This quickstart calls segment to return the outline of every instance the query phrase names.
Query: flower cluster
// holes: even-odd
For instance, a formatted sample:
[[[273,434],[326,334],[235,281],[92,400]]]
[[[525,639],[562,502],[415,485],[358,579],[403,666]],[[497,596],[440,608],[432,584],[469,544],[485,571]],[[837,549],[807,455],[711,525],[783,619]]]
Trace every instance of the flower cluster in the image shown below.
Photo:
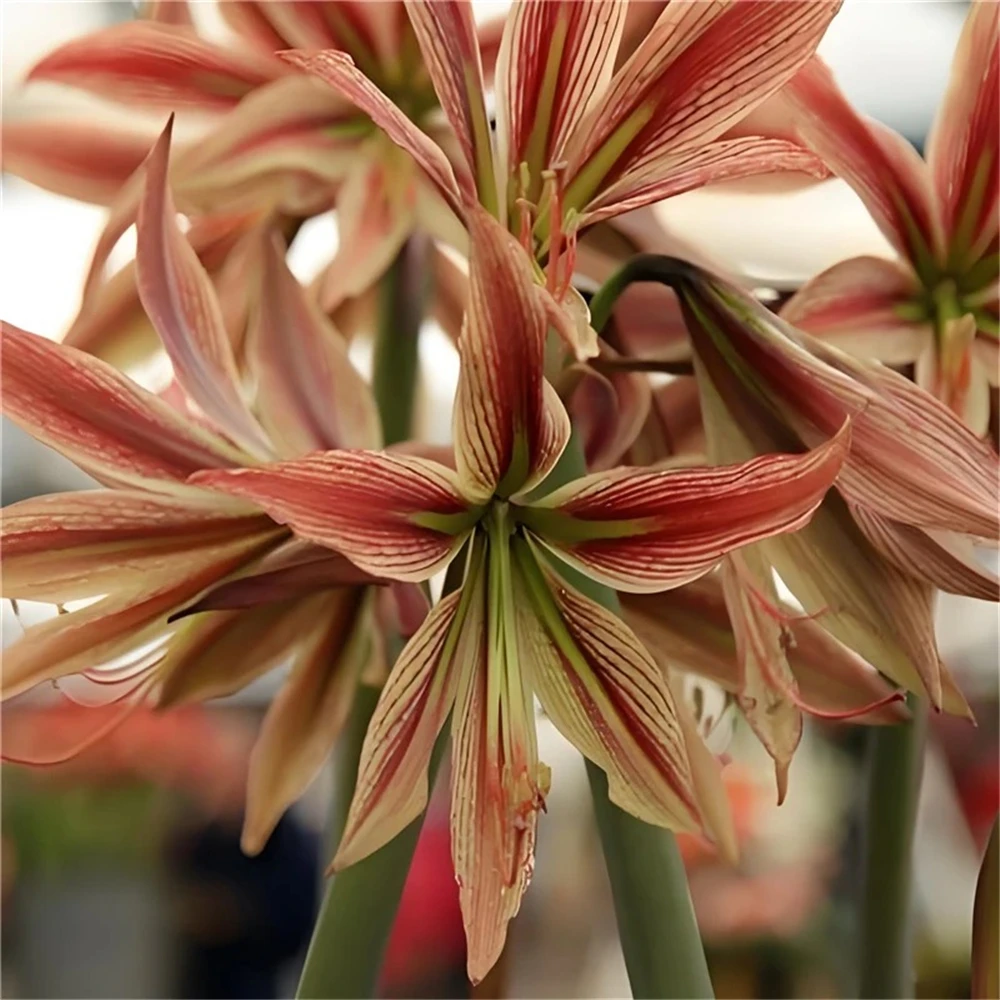
[[[611,801],[648,824],[707,835],[727,855],[736,851],[718,761],[705,745],[677,675],[699,673],[726,688],[774,760],[781,798],[806,714],[886,725],[906,718],[906,690],[960,715],[969,709],[937,652],[931,615],[935,588],[996,601],[998,581],[977,564],[973,543],[1000,539],[997,452],[981,437],[989,407],[975,358],[996,367],[997,5],[973,3],[948,100],[929,152],[935,194],[903,141],[851,111],[814,53],[839,4],[826,0],[670,0],[651,23],[615,0],[521,0],[498,31],[477,28],[467,2],[354,3],[223,2],[229,45],[199,36],[185,3],[149,4],[143,19],[69,43],[44,59],[30,74],[141,108],[143,125],[13,118],[4,124],[5,169],[110,209],[78,317],[62,345],[3,325],[2,411],[97,479],[99,489],[27,500],[3,511],[3,597],[84,605],[31,628],[4,656],[3,696],[55,681],[68,693],[100,687],[122,710],[151,701],[160,708],[227,695],[281,664],[291,671],[265,718],[251,764],[243,845],[254,852],[324,764],[362,683],[383,687],[363,745],[355,793],[333,868],[347,867],[387,844],[425,809],[433,748],[450,731],[452,845],[474,981],[494,966],[531,875],[537,822],[551,779],[536,746],[535,707],[607,777]],[[628,234],[657,228],[645,207],[703,184],[768,172],[833,173],[852,182],[908,265],[859,258],[814,279],[776,316],[736,285],[675,257],[634,256]],[[380,331],[373,392],[349,360],[347,335],[371,335],[368,313],[346,307],[394,280],[391,266],[417,234],[449,248],[424,261],[440,318],[457,343],[460,372],[447,455],[412,440],[382,448],[392,389],[415,375],[391,326]],[[285,250],[303,222],[335,206],[341,249],[308,290],[288,270]],[[654,390],[630,346],[657,338],[684,373]],[[631,281],[656,281],[672,290],[660,316],[613,307]],[[170,359],[173,382],[154,394],[120,370],[158,348]],[[136,259],[110,278],[103,273],[111,248],[134,221]],[[588,303],[584,291],[609,275],[608,261],[623,266]],[[143,123],[172,112],[157,140]],[[430,580],[443,574],[444,594],[432,603]]]

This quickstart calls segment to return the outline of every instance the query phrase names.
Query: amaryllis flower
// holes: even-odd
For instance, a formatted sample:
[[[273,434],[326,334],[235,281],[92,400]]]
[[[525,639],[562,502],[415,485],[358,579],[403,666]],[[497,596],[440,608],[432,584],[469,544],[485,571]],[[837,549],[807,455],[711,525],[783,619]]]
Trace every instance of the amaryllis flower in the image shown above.
[[[670,2],[624,64],[616,70],[616,57],[629,5],[615,0],[576,1],[530,0],[513,4],[503,32],[496,72],[496,134],[494,139],[486,109],[481,59],[470,5],[462,0],[414,0],[406,5],[440,103],[452,126],[461,154],[453,163],[391,95],[343,52],[284,53],[287,60],[324,80],[366,112],[421,165],[451,208],[462,217],[467,203],[478,202],[508,227],[546,268],[545,285],[552,298],[566,306],[568,317],[557,324],[581,357],[596,353],[594,338],[586,333],[586,308],[570,287],[577,233],[588,225],[715,181],[776,170],[824,171],[817,158],[795,142],[761,136],[727,137],[727,131],[780,88],[810,58],[839,5],[825,0],[777,0],[708,4]]]
[[[812,447],[836,434],[845,419],[852,418],[852,448],[837,483],[803,531],[755,545],[727,558],[722,577],[743,670],[762,671],[765,684],[793,707],[798,697],[787,651],[795,631],[795,616],[783,609],[774,591],[775,569],[808,614],[828,632],[903,687],[925,695],[935,707],[961,713],[969,710],[938,655],[933,631],[932,604],[934,588],[983,599],[998,599],[998,581],[976,562],[973,544],[1000,537],[997,457],[947,407],[901,375],[877,362],[861,362],[787,324],[739,289],[684,262],[659,259],[654,269],[677,292],[691,334],[709,458],[724,463],[776,450]],[[796,738],[787,725],[776,731],[777,712],[750,718],[778,760]]]
[[[90,699],[103,688],[123,709],[150,698],[160,707],[229,694],[279,664],[290,663],[293,672],[268,712],[252,761],[244,843],[258,850],[285,808],[300,794],[322,764],[350,707],[356,683],[378,652],[372,620],[377,596],[370,577],[336,553],[295,539],[258,506],[185,483],[190,474],[338,446],[378,446],[377,416],[367,387],[348,361],[346,346],[304,294],[284,263],[284,245],[271,239],[264,249],[248,359],[257,386],[252,401],[244,394],[210,280],[180,231],[167,186],[169,127],[149,156],[138,220],[137,277],[142,301],[170,356],[179,388],[176,408],[91,355],[3,325],[2,406],[6,415],[95,477],[103,488],[44,496],[12,505],[3,511],[4,598],[89,603],[26,629],[23,638],[4,652],[3,695],[10,698],[37,684],[59,680],[65,692]]]
[[[92,262],[81,312],[66,341],[105,356],[142,353],[154,340],[142,327],[130,267],[103,285],[103,270],[116,241],[134,220],[142,179],[134,174],[170,111],[179,115],[177,152],[171,163],[171,183],[179,208],[193,219],[193,243],[213,277],[225,266],[239,273],[247,247],[259,245],[258,227],[287,228],[336,204],[342,251],[323,274],[319,294],[326,311],[368,288],[387,266],[437,195],[411,163],[354,104],[276,56],[276,51],[293,48],[343,51],[401,102],[412,119],[447,145],[449,135],[402,3],[333,2],[281,3],[244,0],[217,5],[234,33],[225,44],[202,38],[191,23],[184,0],[151,7],[151,19],[115,25],[62,45],[34,66],[27,80],[61,83],[130,111],[129,117],[101,112],[40,116],[10,111],[3,125],[4,169],[64,195],[110,206],[110,216]],[[235,239],[225,249],[208,234],[227,227]],[[483,45],[492,66],[496,46],[487,32]],[[438,204],[432,214],[439,222],[443,214]],[[225,303],[226,273],[220,291]]]
[[[714,829],[717,822],[705,768],[692,766],[666,680],[629,628],[559,575],[562,564],[622,590],[656,591],[696,579],[736,548],[804,525],[838,473],[847,450],[846,433],[800,455],[773,455],[732,467],[659,472],[630,469],[588,476],[538,498],[571,433],[565,410],[542,374],[548,319],[535,291],[531,258],[491,215],[473,206],[467,211],[471,242],[469,303],[460,346],[462,364],[454,419],[456,471],[424,459],[367,451],[332,451],[285,462],[197,473],[191,481],[253,501],[304,539],[336,549],[372,575],[403,581],[425,581],[464,551],[464,583],[436,605],[400,656],[385,686],[366,738],[355,796],[334,866],[348,865],[382,846],[417,816],[427,802],[427,769],[433,744],[451,712],[454,755],[452,797],[453,852],[469,943],[469,975],[479,981],[496,960],[531,873],[537,812],[544,807],[549,771],[538,759],[532,704],[536,695],[558,729],[607,773],[612,800],[648,822],[678,830]]]
[[[899,256],[896,260],[862,257],[839,263],[811,281],[787,305],[782,313],[791,322],[856,355],[896,364],[916,362],[916,380],[960,415],[978,435],[986,432],[990,414],[989,384],[996,386],[1000,360],[998,221],[1000,183],[1000,7],[994,2],[973,2],[955,56],[948,90],[928,139],[925,163],[899,134],[856,113],[843,98],[825,67],[817,61],[802,72],[786,92],[803,139],[856,191]]]

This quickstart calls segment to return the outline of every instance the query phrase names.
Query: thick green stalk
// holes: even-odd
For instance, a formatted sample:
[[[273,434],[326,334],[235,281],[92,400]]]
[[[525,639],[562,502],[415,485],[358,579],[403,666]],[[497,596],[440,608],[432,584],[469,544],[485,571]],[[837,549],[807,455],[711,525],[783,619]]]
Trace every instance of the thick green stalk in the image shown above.
[[[297,992],[299,998],[373,997],[384,953],[423,820],[422,815],[390,842],[369,857],[337,874],[330,883],[317,919]],[[416,236],[407,241],[379,284],[379,319],[374,351],[372,385],[382,424],[384,444],[393,444],[410,438],[417,376],[419,330],[424,310],[424,242]],[[340,840],[356,779],[362,744],[379,695],[370,688],[360,687],[340,748],[340,762],[329,833],[332,848]],[[444,740],[439,740],[427,778],[432,787]]]
[[[672,832],[644,823],[620,809],[609,800],[606,777],[601,769],[586,762],[597,823],[613,895],[619,934],[634,998],[712,998],[714,994],[678,848]],[[575,434],[546,485],[558,486],[587,472],[581,444]],[[577,573],[568,571],[569,582],[614,613],[621,612],[616,592]]]
[[[379,288],[378,329],[374,347],[372,387],[380,414],[385,446],[410,439],[417,380],[419,332],[423,317],[426,294],[426,240],[415,235],[405,243],[397,257],[381,280]]]
[[[890,727],[872,727],[868,734],[864,875],[860,919],[860,999],[913,997],[912,908],[913,839],[922,773],[927,721],[927,702],[911,696],[909,700],[913,721]]]

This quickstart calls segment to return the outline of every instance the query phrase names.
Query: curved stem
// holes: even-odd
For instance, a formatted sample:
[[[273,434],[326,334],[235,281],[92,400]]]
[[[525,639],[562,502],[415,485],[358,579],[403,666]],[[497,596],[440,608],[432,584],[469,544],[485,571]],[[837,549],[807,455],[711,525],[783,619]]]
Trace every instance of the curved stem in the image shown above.
[[[868,734],[868,765],[866,803],[864,877],[860,919],[860,999],[913,997],[912,944],[912,853],[927,726],[927,703],[911,695],[909,702],[913,718],[910,722],[887,727],[872,727]]]
[[[609,800],[607,781],[602,769],[586,762],[597,823],[613,896],[620,940],[634,998],[712,998],[714,994],[682,864],[674,835],[668,830],[646,824],[617,807]],[[580,442],[575,433],[550,477],[556,487],[586,473],[585,460]],[[621,612],[616,592],[565,567],[573,585],[616,614]]]
[[[373,997],[382,960],[423,820],[421,816],[389,843],[364,860],[337,874],[330,882],[313,933],[297,992],[299,998]],[[379,319],[374,352],[372,385],[386,445],[410,438],[417,376],[419,331],[424,311],[424,239],[411,237],[383,277],[379,289]],[[379,693],[363,686],[357,691],[349,722],[340,746],[340,762],[329,833],[332,849],[340,839],[355,784],[363,742]],[[427,777],[432,789],[445,738],[437,744]]]

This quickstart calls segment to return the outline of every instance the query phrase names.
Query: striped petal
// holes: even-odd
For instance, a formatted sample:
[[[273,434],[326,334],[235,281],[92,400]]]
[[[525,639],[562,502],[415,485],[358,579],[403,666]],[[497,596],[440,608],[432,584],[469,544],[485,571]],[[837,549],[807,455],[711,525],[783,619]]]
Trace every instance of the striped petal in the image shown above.
[[[849,433],[846,429],[820,447],[804,454],[764,456],[738,465],[657,471],[626,469],[584,477],[550,494],[520,515],[527,525],[549,548],[588,575],[622,591],[647,592],[678,586],[707,572],[730,551],[777,534],[794,531],[806,523],[840,472],[848,451]]]
[[[244,511],[227,499],[192,490],[190,496],[164,496],[129,490],[88,490],[37,497],[4,507],[0,532],[4,557],[2,595],[7,598],[59,602],[95,597],[142,586],[147,575],[155,575],[160,561],[208,545],[217,545],[267,529],[270,523],[265,516]]]
[[[672,273],[671,284],[678,293],[706,385],[711,382],[733,418],[770,450],[775,440],[816,442],[838,432],[846,418],[852,418],[851,452],[837,486],[848,500],[892,519],[917,526],[995,538],[1000,534],[997,492],[1000,473],[997,454],[942,403],[897,372],[880,364],[862,362],[788,325],[739,288],[675,260],[666,266]]]
[[[193,482],[251,500],[302,538],[336,549],[365,571],[392,579],[417,582],[427,579],[446,566],[464,542],[481,513],[464,500],[452,471],[431,461],[389,453],[354,451],[331,451],[285,462],[194,476]]]
[[[901,315],[900,307],[911,304],[919,293],[919,285],[911,269],[897,262],[874,257],[859,257],[838,263],[807,283],[781,308],[782,319],[859,358],[878,360],[886,364],[911,364],[933,340],[932,324],[914,322]]]
[[[862,507],[853,506],[851,510],[853,517],[871,544],[888,560],[907,574],[944,591],[982,600],[1000,601],[1000,579],[977,561],[974,547],[967,537],[951,532],[927,530],[892,521]]]
[[[103,283],[95,285],[85,297],[81,310],[61,341],[108,361],[120,369],[129,370],[149,361],[161,348],[161,342],[139,299],[134,261],[130,261]],[[258,220],[257,213],[219,213],[194,219],[185,237],[216,284],[221,303],[226,299],[225,276],[238,265],[242,272],[241,249],[244,238]],[[246,300],[241,280],[240,298]],[[227,327],[232,331],[227,317]]]
[[[514,633],[517,622],[513,615],[516,590],[505,539],[498,547],[490,547],[488,562],[488,588],[470,583],[475,588],[455,658],[461,665],[453,717],[452,851],[468,946],[468,975],[475,984],[482,980],[498,959],[505,943],[508,922],[515,916],[532,874],[537,817],[549,788],[549,771],[538,759],[532,697]]]
[[[517,635],[523,661],[529,666],[532,685],[551,722],[587,757],[607,772],[610,798],[623,809],[646,822],[676,830],[701,830],[701,816],[693,791],[684,738],[669,687],[658,668],[625,623],[543,568],[524,540],[515,541],[519,589]]]
[[[777,172],[799,172],[823,179],[830,173],[816,154],[796,143],[779,139],[756,136],[748,136],[715,141],[678,154],[670,150],[658,156],[645,159],[625,171],[596,195],[587,205],[580,219],[580,226],[588,226],[707,185]]]
[[[172,126],[171,118],[147,161],[144,193],[138,209],[137,228],[136,273],[139,296],[164,345],[178,381],[204,414],[226,433],[254,453],[269,453],[267,440],[243,398],[239,376],[219,303],[212,285],[195,252],[178,227],[174,205],[166,183]]]
[[[293,537],[272,552],[254,562],[252,567],[209,589],[192,605],[175,615],[174,619],[211,610],[241,610],[306,596],[315,592],[379,582],[375,578],[356,567],[343,556],[329,549]],[[398,585],[419,590],[417,585]]]
[[[941,210],[945,236],[952,254],[952,263],[960,266],[973,264],[990,244],[997,241],[1000,155],[1000,10],[995,3],[980,0],[971,4],[953,61],[950,82],[927,141],[927,157]]]
[[[162,637],[167,629],[166,619],[169,613],[206,587],[274,544],[274,529],[266,529],[227,540],[163,556],[137,586],[126,591],[113,593],[79,610],[56,616],[26,630],[22,638],[3,652],[3,698],[11,698],[41,682],[96,668],[114,659],[140,651],[154,639]]]
[[[305,648],[330,611],[332,594],[313,594],[302,599],[287,599],[247,610],[225,610],[187,616],[192,604],[169,617],[171,631],[162,656],[156,667],[157,688],[155,694],[157,708],[165,709],[232,695],[269,671],[287,663],[296,651]]]
[[[470,633],[463,627],[469,614],[469,595],[482,596],[482,581],[472,580],[460,591],[447,595],[431,610],[420,629],[404,647],[384,687],[363,744],[356,787],[344,831],[332,868],[337,871],[363,859],[393,838],[424,810],[428,796],[427,770],[435,741],[454,703],[458,670],[474,653],[474,642],[481,625]]]
[[[346,721],[370,645],[370,596],[355,588],[328,599],[320,622],[295,656],[291,674],[268,709],[251,756],[247,787],[247,804],[241,843],[244,851],[254,855],[262,849],[284,811],[306,790],[326,761]]]
[[[721,573],[716,572],[682,587],[655,594],[622,594],[621,599],[624,620],[634,631],[664,671],[677,670],[703,675],[735,695],[741,687],[736,642],[723,590]],[[894,723],[908,718],[904,704],[888,701],[895,689],[855,652],[832,637],[823,626],[823,616],[811,617],[797,614],[789,605],[778,606],[792,639],[785,652],[803,703],[816,715],[841,717],[846,721],[874,724]]]
[[[2,126],[3,168],[5,172],[22,178],[47,190],[72,199],[103,205],[113,202],[124,184],[145,159],[156,134],[135,124],[96,123],[89,112],[86,121],[70,117],[16,118],[7,117]]]
[[[582,209],[598,191],[625,173],[670,154],[683,153],[711,142],[778,90],[809,59],[840,4],[805,0],[761,0],[751,3],[721,1],[710,3],[669,3],[646,38],[614,78],[600,105],[577,125],[568,147],[566,207]]]
[[[21,330],[6,323],[2,326],[1,404],[4,414],[40,441],[56,449],[101,480],[144,485],[184,480],[197,469],[216,468],[246,461],[246,457],[219,438],[180,416],[173,408],[108,365],[84,353]]]
[[[289,52],[283,54],[284,59],[301,70],[322,80],[368,115],[376,125],[383,129],[390,139],[409,153],[436,186],[447,203],[458,215],[462,215],[463,193],[466,198],[474,198],[475,183],[465,170],[459,169],[458,179],[445,153],[427,134],[422,131],[342,53],[329,51],[313,54]]]
[[[189,28],[150,22],[136,21],[105,28],[64,44],[43,58],[30,72],[27,80],[63,83],[120,103],[169,110],[186,105],[204,110],[223,111],[235,106],[248,92],[289,72],[288,68],[272,56],[247,50],[217,46],[196,36]]]
[[[285,259],[285,247],[279,236],[273,233],[265,240],[263,273],[250,332],[249,357],[257,382],[257,408],[263,426],[282,455],[295,456],[318,450],[342,447],[355,448],[376,447],[381,439],[378,417],[369,388],[350,361],[345,341],[291,273]]]
[[[180,149],[172,165],[171,183],[182,209],[206,211],[265,209],[270,205],[291,214],[314,215],[328,208],[334,190],[356,162],[359,144],[373,130],[350,102],[315,78],[301,74],[276,81],[251,93],[203,138]]]
[[[472,5],[466,0],[408,0],[406,8],[441,105],[452,126],[470,175],[475,179],[475,191],[480,202],[495,212],[497,194],[490,123],[485,110],[483,72]]]
[[[814,59],[796,75],[784,93],[797,115],[797,129],[803,140],[822,157],[829,167],[855,190],[890,243],[913,264],[919,274],[926,275],[933,271],[933,260],[941,252],[941,232],[932,199],[929,171],[913,147],[899,134],[873,120],[863,118],[851,106],[837,87],[829,70],[820,60]]]
[[[455,407],[454,428],[458,474],[465,494],[481,503],[496,493],[506,496],[529,490],[546,476],[564,449],[570,431],[567,413],[543,377],[545,342],[548,327],[544,308],[538,296],[529,257],[513,237],[483,210],[470,209],[470,253],[469,301],[459,345],[462,363]]]
[[[497,127],[500,150],[499,162],[516,178],[522,162],[527,164],[530,176],[540,185],[542,171],[561,161],[570,131],[606,89],[610,81],[628,6],[613,0],[583,0],[579,2],[530,0],[512,5],[505,28],[498,61],[497,86]],[[524,191],[525,197],[536,199],[540,191]]]
[[[787,634],[773,612],[778,603],[770,565],[759,548],[752,548],[727,556],[722,569],[723,590],[733,629],[739,673],[738,702],[750,726],[774,761],[779,806],[787,794],[789,766],[802,736],[802,714],[797,703],[797,686],[786,652]]]
[[[330,313],[346,299],[361,294],[378,280],[396,258],[403,244],[415,227],[416,192],[412,167],[401,152],[376,139],[370,145],[371,155],[360,154],[338,193],[337,216],[340,249],[324,275],[320,294],[324,310]]]

